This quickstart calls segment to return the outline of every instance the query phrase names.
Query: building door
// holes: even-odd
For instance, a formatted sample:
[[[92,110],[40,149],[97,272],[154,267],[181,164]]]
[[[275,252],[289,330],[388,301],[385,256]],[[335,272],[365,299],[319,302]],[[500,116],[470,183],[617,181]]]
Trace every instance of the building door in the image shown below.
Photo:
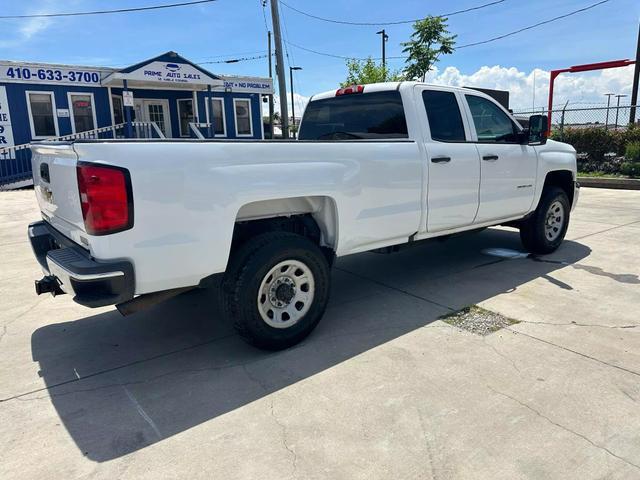
[[[135,105],[136,121],[147,122],[154,122],[163,134],[168,138],[172,138],[169,104],[168,100],[160,99],[135,99]]]

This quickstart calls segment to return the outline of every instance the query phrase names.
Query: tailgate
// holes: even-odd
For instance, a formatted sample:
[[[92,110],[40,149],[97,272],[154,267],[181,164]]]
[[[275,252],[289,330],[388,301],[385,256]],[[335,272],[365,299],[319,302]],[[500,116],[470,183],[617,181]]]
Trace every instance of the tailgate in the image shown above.
[[[43,218],[64,235],[78,243],[83,243],[79,236],[87,237],[84,233],[84,224],[81,209],[76,170],[77,156],[71,144],[43,144],[32,145],[32,164],[35,193]]]

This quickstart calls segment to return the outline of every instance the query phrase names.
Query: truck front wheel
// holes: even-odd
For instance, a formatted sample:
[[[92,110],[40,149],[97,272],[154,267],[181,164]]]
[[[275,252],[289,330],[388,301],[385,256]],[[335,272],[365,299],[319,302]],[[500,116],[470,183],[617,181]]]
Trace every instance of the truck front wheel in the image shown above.
[[[328,303],[330,284],[330,272],[327,260],[320,248],[305,237],[287,232],[268,232],[247,240],[233,256],[222,283],[223,303],[225,311],[240,335],[249,343],[259,348],[271,350],[279,350],[295,345],[311,333],[320,320]]]
[[[556,250],[564,239],[569,224],[570,208],[568,197],[562,189],[555,187],[547,187],[543,192],[537,208],[533,214],[520,224],[520,234],[522,242],[526,250],[535,254],[547,254]]]

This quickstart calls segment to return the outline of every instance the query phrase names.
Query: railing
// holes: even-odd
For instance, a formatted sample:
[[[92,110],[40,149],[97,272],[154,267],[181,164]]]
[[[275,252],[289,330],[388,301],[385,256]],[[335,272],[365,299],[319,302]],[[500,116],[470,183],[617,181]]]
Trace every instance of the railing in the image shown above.
[[[133,134],[134,132],[133,138],[140,139],[162,139],[166,138],[159,127],[155,122],[141,122],[134,121],[132,124]],[[126,128],[126,124],[122,124],[124,129]]]
[[[29,144],[20,145],[0,148],[0,190],[4,190],[8,187],[12,188],[16,188],[29,185],[29,181],[32,177],[31,160],[31,152]]]
[[[25,186],[31,184],[32,173],[30,144],[22,144],[17,146],[5,147],[0,147],[0,190]],[[46,139],[46,141],[59,142],[74,140],[91,139],[126,139],[126,123],[121,123],[111,126],[103,127],[88,131]],[[132,122],[132,137],[139,139],[163,139],[166,137],[155,122]]]
[[[202,140],[202,139],[211,138],[211,123],[193,122],[189,122],[189,128],[191,133],[191,137]],[[212,136],[215,137],[215,132]]]

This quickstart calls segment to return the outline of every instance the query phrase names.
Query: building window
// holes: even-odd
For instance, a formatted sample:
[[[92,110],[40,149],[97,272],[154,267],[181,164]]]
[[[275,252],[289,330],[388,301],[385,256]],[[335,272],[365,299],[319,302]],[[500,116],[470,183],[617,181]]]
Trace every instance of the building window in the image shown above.
[[[236,130],[236,136],[253,136],[251,112],[251,102],[247,99],[234,99],[234,107]]]
[[[68,95],[70,108],[72,128],[74,133],[78,133],[93,130],[96,128],[96,123],[95,112],[93,106],[93,94],[83,94],[69,93]]]
[[[27,92],[29,114],[32,139],[53,137],[58,136],[58,128],[55,107],[55,100],[52,92]]]
[[[193,99],[179,99],[177,102],[178,106],[178,110],[180,129],[180,136],[185,137],[190,137],[190,129],[189,124],[195,121],[194,111],[193,106]]]
[[[112,95],[113,117],[115,125],[121,124],[125,122],[124,113],[123,100],[121,96]]]
[[[222,136],[226,136],[226,123],[224,111],[224,106],[222,98],[213,98],[205,97],[206,108],[207,116],[207,121],[210,121],[209,110],[211,102],[213,109],[213,123],[214,131],[215,135]]]

